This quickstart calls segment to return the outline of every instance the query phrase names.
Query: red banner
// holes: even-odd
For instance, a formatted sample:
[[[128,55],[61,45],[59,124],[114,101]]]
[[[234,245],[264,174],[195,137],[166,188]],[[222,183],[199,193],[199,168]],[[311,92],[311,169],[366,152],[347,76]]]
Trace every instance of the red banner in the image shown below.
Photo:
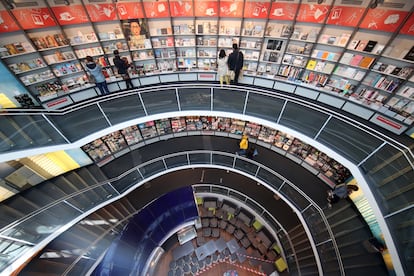
[[[248,1],[250,2],[246,2],[244,10],[244,17],[247,18],[267,18],[269,13],[270,6],[270,2],[256,2]]]
[[[327,24],[337,25],[344,26],[349,26],[353,27],[357,26],[359,21],[363,14],[366,8],[360,7],[338,6],[334,6],[336,7],[333,7],[329,15],[327,22]]]
[[[401,29],[400,32],[401,34],[414,35],[414,16],[411,16],[404,25]]]
[[[85,5],[86,8],[92,22],[98,22],[110,20],[115,20],[117,19],[117,15],[115,10],[115,6],[112,2],[108,4],[89,4]]]
[[[192,1],[188,1],[176,0],[174,1],[170,1],[170,7],[171,17],[192,17],[194,16],[193,3]]]
[[[295,18],[297,9],[299,5],[297,4],[291,4],[274,2],[273,1],[269,16],[269,19],[286,20],[292,20]]]
[[[243,6],[244,2],[239,0],[234,0],[236,1],[220,1],[220,17],[229,17],[240,18],[244,15],[242,13],[243,9]]]
[[[86,12],[82,5],[71,5],[69,6],[57,6],[51,7],[52,10],[59,24],[62,25],[79,24],[89,22],[88,17]]]
[[[53,18],[48,8],[28,8],[26,9],[13,9],[12,12],[24,30],[25,29],[32,29],[43,28],[50,27],[58,25]]]
[[[373,9],[370,9],[364,18],[360,25],[360,28],[370,29],[374,30],[390,32],[394,32],[399,26],[407,15],[409,13],[405,11],[388,10],[377,8]]]
[[[4,11],[0,11],[0,33],[17,31],[19,28],[15,21],[14,20],[9,14],[7,11],[3,10]],[[4,45],[4,42],[3,43]]]
[[[194,2],[195,16],[198,17],[217,17],[219,13],[219,8],[218,10],[219,5],[217,0],[195,0]]]
[[[142,3],[144,4],[145,15],[146,13],[147,18],[160,18],[169,17],[170,15],[168,2],[164,0],[156,1],[151,1],[153,0]]]
[[[330,6],[326,5],[312,4],[301,4],[297,18],[297,21],[302,22],[323,23],[328,15],[329,13]]]
[[[141,2],[117,2],[116,5],[118,16],[121,20],[125,19],[129,19],[144,18],[145,16],[144,17],[143,7]]]

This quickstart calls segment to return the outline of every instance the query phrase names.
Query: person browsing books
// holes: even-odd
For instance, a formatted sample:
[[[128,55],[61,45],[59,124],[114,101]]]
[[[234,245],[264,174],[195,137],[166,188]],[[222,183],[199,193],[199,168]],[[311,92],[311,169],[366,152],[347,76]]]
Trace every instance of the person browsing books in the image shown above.
[[[242,71],[244,61],[244,57],[243,53],[239,50],[238,45],[235,43],[233,43],[232,48],[233,48],[233,52],[229,55],[228,60],[228,64],[229,70],[235,71],[234,72],[234,79],[233,81],[235,85],[236,83],[237,85],[240,74],[241,69]]]
[[[124,81],[125,79],[126,87],[127,89],[132,88],[134,88],[134,85],[133,85],[130,77],[128,72],[128,68],[131,66],[126,58],[121,58],[118,50],[114,50],[114,55],[115,55],[113,59],[114,65],[116,66],[119,76],[120,74]]]
[[[102,95],[109,94],[110,92],[107,85],[105,77],[102,71],[102,66],[94,61],[92,57],[87,55],[86,60],[86,69],[89,75],[94,77],[93,78],[95,79],[95,83]]]

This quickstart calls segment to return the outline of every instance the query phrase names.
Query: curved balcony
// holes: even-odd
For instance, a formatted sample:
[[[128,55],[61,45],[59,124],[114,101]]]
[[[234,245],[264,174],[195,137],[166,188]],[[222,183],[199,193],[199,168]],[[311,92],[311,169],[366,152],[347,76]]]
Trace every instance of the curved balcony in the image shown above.
[[[11,112],[0,117],[0,131],[6,138],[0,143],[1,157],[3,161],[54,150],[75,148],[120,128],[154,119],[190,115],[223,116],[238,118],[255,122],[287,132],[328,154],[349,168],[363,190],[374,211],[391,254],[396,273],[408,272],[412,266],[409,261],[411,242],[410,233],[412,226],[403,223],[413,215],[412,195],[414,190],[410,181],[413,177],[413,154],[411,147],[390,138],[388,133],[383,133],[360,122],[330,109],[292,95],[269,90],[247,87],[234,87],[222,88],[209,84],[175,84],[147,88],[112,95],[69,107],[60,111]]]

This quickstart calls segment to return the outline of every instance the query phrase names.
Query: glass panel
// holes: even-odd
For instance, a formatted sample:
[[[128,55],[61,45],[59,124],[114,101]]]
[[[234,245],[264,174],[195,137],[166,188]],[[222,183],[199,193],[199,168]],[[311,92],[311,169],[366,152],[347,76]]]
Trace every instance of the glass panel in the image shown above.
[[[102,108],[112,125],[141,117],[146,115],[143,108],[138,95],[134,94],[120,98],[111,99],[111,101],[107,101],[100,103],[101,108]]]
[[[154,162],[147,165],[143,167],[139,168],[139,170],[145,178],[146,178],[155,174],[166,170],[166,168],[162,160],[161,160]]]
[[[337,261],[337,257],[332,243],[333,242],[329,241],[328,242],[320,244],[317,248],[319,256],[323,269],[323,271],[325,271],[327,275],[340,275],[339,265]]]
[[[414,208],[405,211],[392,216],[392,217],[386,219],[389,228],[393,236],[393,240],[397,248],[398,254],[402,260],[402,264],[405,272],[414,271],[414,263],[412,260],[412,256],[414,256],[414,242],[413,238],[414,228],[413,222],[414,214]]]
[[[234,192],[230,190],[229,192],[229,196],[232,198],[238,199],[239,201],[244,202],[246,198],[242,194],[235,192]]]
[[[63,134],[67,139],[73,142],[91,134],[99,130],[109,127],[109,125],[105,119],[102,113],[96,105],[88,106],[78,110],[68,113],[63,116],[53,115],[49,115],[48,117],[57,127]]]
[[[122,177],[121,179],[114,181],[111,182],[112,186],[120,193],[122,193],[130,187],[142,180],[142,178],[138,171],[134,170],[128,174],[127,175]]]
[[[218,165],[220,165],[228,167],[233,167],[233,165],[234,157],[222,155],[217,154],[213,154],[212,157],[212,163]]]
[[[257,165],[245,160],[240,159],[242,158],[237,158],[235,164],[235,168],[239,170],[247,173],[253,176],[255,176],[256,173],[258,169],[258,167]]]
[[[312,206],[308,208],[302,213],[305,220],[312,234],[315,244],[319,243],[324,242],[330,239],[332,239],[331,238],[328,232],[325,224],[321,216],[315,208],[315,207]]]
[[[278,118],[281,110],[285,101],[281,99],[277,99],[277,98],[264,95],[249,93],[245,114],[269,120],[270,121],[276,121]]]
[[[90,191],[85,191],[82,193],[67,200],[67,202],[68,202],[79,209],[83,211],[86,211],[107,200],[106,199],[105,197],[102,197],[93,190],[88,190]]]
[[[246,95],[246,91],[236,91],[221,89],[214,89],[213,100],[213,110],[216,111],[221,111],[239,113],[243,113]]]
[[[0,259],[0,271],[2,271],[7,268],[10,264],[20,256],[27,250],[28,250],[32,247],[31,246],[25,245],[22,244],[14,241],[12,241],[5,239],[0,239],[0,255],[2,256]]]
[[[167,168],[172,168],[181,166],[188,165],[188,162],[187,155],[183,155],[185,154],[177,156],[166,158],[165,161]]]
[[[181,110],[211,110],[211,88],[179,88],[178,92],[180,103]]]
[[[211,190],[212,193],[214,193],[226,195],[228,194],[228,189],[217,187],[212,187]]]
[[[280,192],[286,196],[299,210],[303,210],[305,208],[310,204],[308,200],[306,198],[293,188],[287,184],[286,184],[281,188]]]
[[[12,151],[40,146],[46,146],[66,143],[62,136],[41,116],[35,116],[37,115],[29,116],[30,115],[18,116],[9,115],[7,116],[0,116],[0,152]]]
[[[16,239],[27,241],[33,243],[37,243],[56,231],[81,214],[78,211],[66,204],[67,203],[62,202],[41,213],[39,213],[29,218],[23,222],[15,226],[14,228],[7,230],[3,233],[5,236],[9,236]]]
[[[155,92],[147,93],[142,93],[141,96],[145,106],[146,112],[147,110],[148,115],[155,114],[172,111],[178,111],[178,106],[175,88],[170,90],[163,90]]]
[[[210,154],[208,153],[194,153],[189,155],[190,163],[191,164],[210,164]]]
[[[358,164],[362,160],[382,144],[381,140],[376,138],[357,128],[340,120],[332,118],[324,128],[316,140],[321,142],[330,147],[337,152]]]
[[[267,170],[268,169],[260,168],[258,174],[257,173],[257,178],[269,184],[273,187],[277,189],[279,189],[281,185],[282,185],[284,181],[278,177],[272,172]]]
[[[249,199],[246,200],[246,205],[253,209],[255,211],[259,214],[263,213],[262,212],[262,208],[253,201]]]
[[[319,111],[308,108],[302,105],[300,105],[290,102],[289,101],[286,105],[279,122],[281,124],[291,128],[307,135],[310,137],[315,137],[329,116]]]
[[[381,209],[383,214],[387,214],[413,204],[414,195],[413,197],[414,189],[410,185],[414,176],[414,172],[402,152],[389,145],[386,145],[369,158],[360,166],[362,170],[366,174],[365,178],[370,186],[371,191],[373,192]]]

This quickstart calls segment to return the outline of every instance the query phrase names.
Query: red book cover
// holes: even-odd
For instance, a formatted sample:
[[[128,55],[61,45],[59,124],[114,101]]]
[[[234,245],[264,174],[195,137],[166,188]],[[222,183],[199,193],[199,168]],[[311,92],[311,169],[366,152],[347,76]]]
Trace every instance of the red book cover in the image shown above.
[[[405,11],[395,10],[382,9],[378,7],[374,9],[369,9],[363,20],[360,25],[360,28],[369,29],[379,31],[394,32],[400,25],[408,14],[409,13]]]
[[[188,0],[184,1],[180,0],[171,0],[170,3],[170,7],[171,17],[194,17],[193,2]]]
[[[297,21],[302,22],[323,23],[328,15],[329,9],[329,5],[309,4],[301,4],[299,10],[297,18]]]
[[[194,0],[194,12],[196,17],[218,17],[219,13],[219,5],[218,0]]]
[[[145,18],[143,10],[142,2],[116,2],[116,7],[119,19],[128,19]]]
[[[20,9],[13,9],[12,12],[20,24],[22,28],[26,30],[29,29],[45,28],[48,27],[56,26],[57,24],[53,18],[48,8],[22,8]]]
[[[88,22],[88,17],[86,12],[82,5],[79,5],[73,4],[69,6],[64,5],[51,7],[52,10],[54,14],[60,25],[82,24]]]
[[[0,33],[17,31],[19,28],[12,17],[11,17],[7,11],[3,10],[4,11],[0,11],[0,16],[2,19],[2,21],[0,21]]]
[[[401,34],[414,35],[414,16],[411,16],[405,23],[401,29],[400,32]]]
[[[289,4],[291,3],[284,3],[272,2],[272,5],[270,10],[269,19],[286,20],[292,20],[295,18],[296,12],[299,6],[299,5],[295,3]]]
[[[220,17],[228,17],[239,18],[243,17],[243,14],[242,14],[244,2],[241,0],[236,0],[232,1],[220,1]]]
[[[338,6],[337,6],[334,6],[331,10],[329,16],[327,20],[327,24],[345,26],[349,26],[353,27],[357,25],[365,10],[365,8],[361,7]]]
[[[150,0],[152,1],[147,1],[143,2],[144,6],[145,14],[148,18],[162,18],[169,17],[170,15],[168,1],[164,0],[154,1]]]
[[[108,4],[89,4],[85,5],[87,11],[89,15],[92,22],[98,22],[110,20],[116,20],[117,18],[116,12],[115,9],[115,5],[112,3]]]
[[[251,1],[246,1],[244,9],[244,17],[247,18],[267,18],[268,16],[269,11],[270,7],[270,3],[268,2],[259,2],[253,1],[249,0]]]

